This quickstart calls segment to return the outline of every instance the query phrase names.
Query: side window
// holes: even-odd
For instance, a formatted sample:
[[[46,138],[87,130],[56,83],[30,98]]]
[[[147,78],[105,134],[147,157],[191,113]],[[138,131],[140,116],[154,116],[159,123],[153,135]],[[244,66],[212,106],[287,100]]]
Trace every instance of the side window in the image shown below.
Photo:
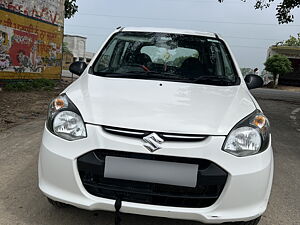
[[[115,48],[118,41],[119,40],[115,39],[110,44],[104,51],[102,55],[97,62],[94,68],[95,72],[98,72],[103,70],[109,67],[109,64]]]
[[[228,77],[233,78],[235,77],[235,73],[233,69],[233,67],[230,56],[225,50],[223,46],[221,47],[221,51],[224,63],[225,71],[225,76]]]
[[[110,69],[116,70],[117,69],[120,67],[121,58],[124,51],[124,47],[126,43],[127,42],[125,42],[121,40],[119,40],[116,45],[112,54],[112,56],[110,60],[110,64],[109,65]]]
[[[219,46],[214,43],[213,42],[209,48],[209,59],[212,71],[211,70],[211,74],[215,74],[217,76],[223,76],[223,61],[221,53]]]
[[[122,53],[120,58],[120,62],[121,64],[125,63],[126,59],[125,60],[126,56],[130,50],[129,48],[130,42],[126,42],[124,45]]]

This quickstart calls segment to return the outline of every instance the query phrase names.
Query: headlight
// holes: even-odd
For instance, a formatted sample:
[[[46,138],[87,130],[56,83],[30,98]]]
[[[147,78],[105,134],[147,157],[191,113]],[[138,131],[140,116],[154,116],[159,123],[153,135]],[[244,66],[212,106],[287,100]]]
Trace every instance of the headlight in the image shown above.
[[[239,157],[253,155],[266,150],[269,144],[270,138],[270,129],[268,119],[258,110],[257,110],[239,122],[231,131],[227,137],[223,145],[223,150],[234,155]]]
[[[87,136],[85,125],[79,111],[76,107],[65,94],[63,94],[52,100],[49,106],[47,125],[48,129],[54,134],[64,139],[72,141],[72,140],[76,140],[84,138]]]

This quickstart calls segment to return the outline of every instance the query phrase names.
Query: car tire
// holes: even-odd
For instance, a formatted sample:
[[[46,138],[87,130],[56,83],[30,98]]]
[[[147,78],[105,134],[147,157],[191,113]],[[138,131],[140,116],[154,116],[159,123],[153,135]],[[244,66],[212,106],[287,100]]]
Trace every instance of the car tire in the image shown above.
[[[244,222],[240,222],[232,223],[232,225],[257,225],[259,222],[261,218],[262,217],[259,217],[255,219],[250,221]]]
[[[55,207],[56,208],[66,208],[68,205],[64,203],[52,200],[53,199],[47,198],[49,203]]]

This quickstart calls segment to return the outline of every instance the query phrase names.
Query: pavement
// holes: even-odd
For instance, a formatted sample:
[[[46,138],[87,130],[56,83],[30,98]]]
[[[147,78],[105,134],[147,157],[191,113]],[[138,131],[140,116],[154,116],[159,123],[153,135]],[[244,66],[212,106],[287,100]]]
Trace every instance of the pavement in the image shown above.
[[[51,206],[39,190],[37,186],[37,164],[38,154],[44,122],[44,118],[40,118],[12,128],[0,133],[0,225],[7,225],[23,224],[30,225],[54,225],[58,224],[71,225],[86,225],[84,224],[110,225],[114,224],[114,214],[110,212],[98,211],[87,211],[71,207],[63,209],[57,209]],[[300,219],[300,119],[300,93],[263,89],[258,89],[252,92],[258,100],[263,110],[270,120],[272,128],[272,142],[274,150],[275,164],[275,170],[273,187],[268,208],[259,225],[300,225]],[[165,225],[195,225],[200,223],[188,221],[174,220],[162,218],[131,215],[127,214],[122,216],[122,224],[127,225],[152,225],[156,224]]]

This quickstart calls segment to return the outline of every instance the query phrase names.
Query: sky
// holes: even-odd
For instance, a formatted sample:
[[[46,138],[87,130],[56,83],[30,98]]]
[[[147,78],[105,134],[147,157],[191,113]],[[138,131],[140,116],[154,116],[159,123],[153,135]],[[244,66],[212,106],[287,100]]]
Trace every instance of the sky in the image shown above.
[[[280,41],[288,39],[290,35],[296,36],[300,31],[300,9],[294,9],[295,22],[285,25],[279,25],[275,16],[276,12],[276,3],[281,2],[276,0],[272,7],[262,10],[254,10],[254,4],[255,0],[248,0],[246,3],[239,0],[224,0],[223,4],[215,0],[77,0],[79,10],[73,18],[65,20],[65,34],[79,35],[87,37],[87,51],[92,52],[96,52],[113,30],[120,26],[132,26],[161,27],[191,29],[201,31],[205,31],[218,33],[226,40],[234,54],[238,62],[240,67],[263,69],[268,47]]]

